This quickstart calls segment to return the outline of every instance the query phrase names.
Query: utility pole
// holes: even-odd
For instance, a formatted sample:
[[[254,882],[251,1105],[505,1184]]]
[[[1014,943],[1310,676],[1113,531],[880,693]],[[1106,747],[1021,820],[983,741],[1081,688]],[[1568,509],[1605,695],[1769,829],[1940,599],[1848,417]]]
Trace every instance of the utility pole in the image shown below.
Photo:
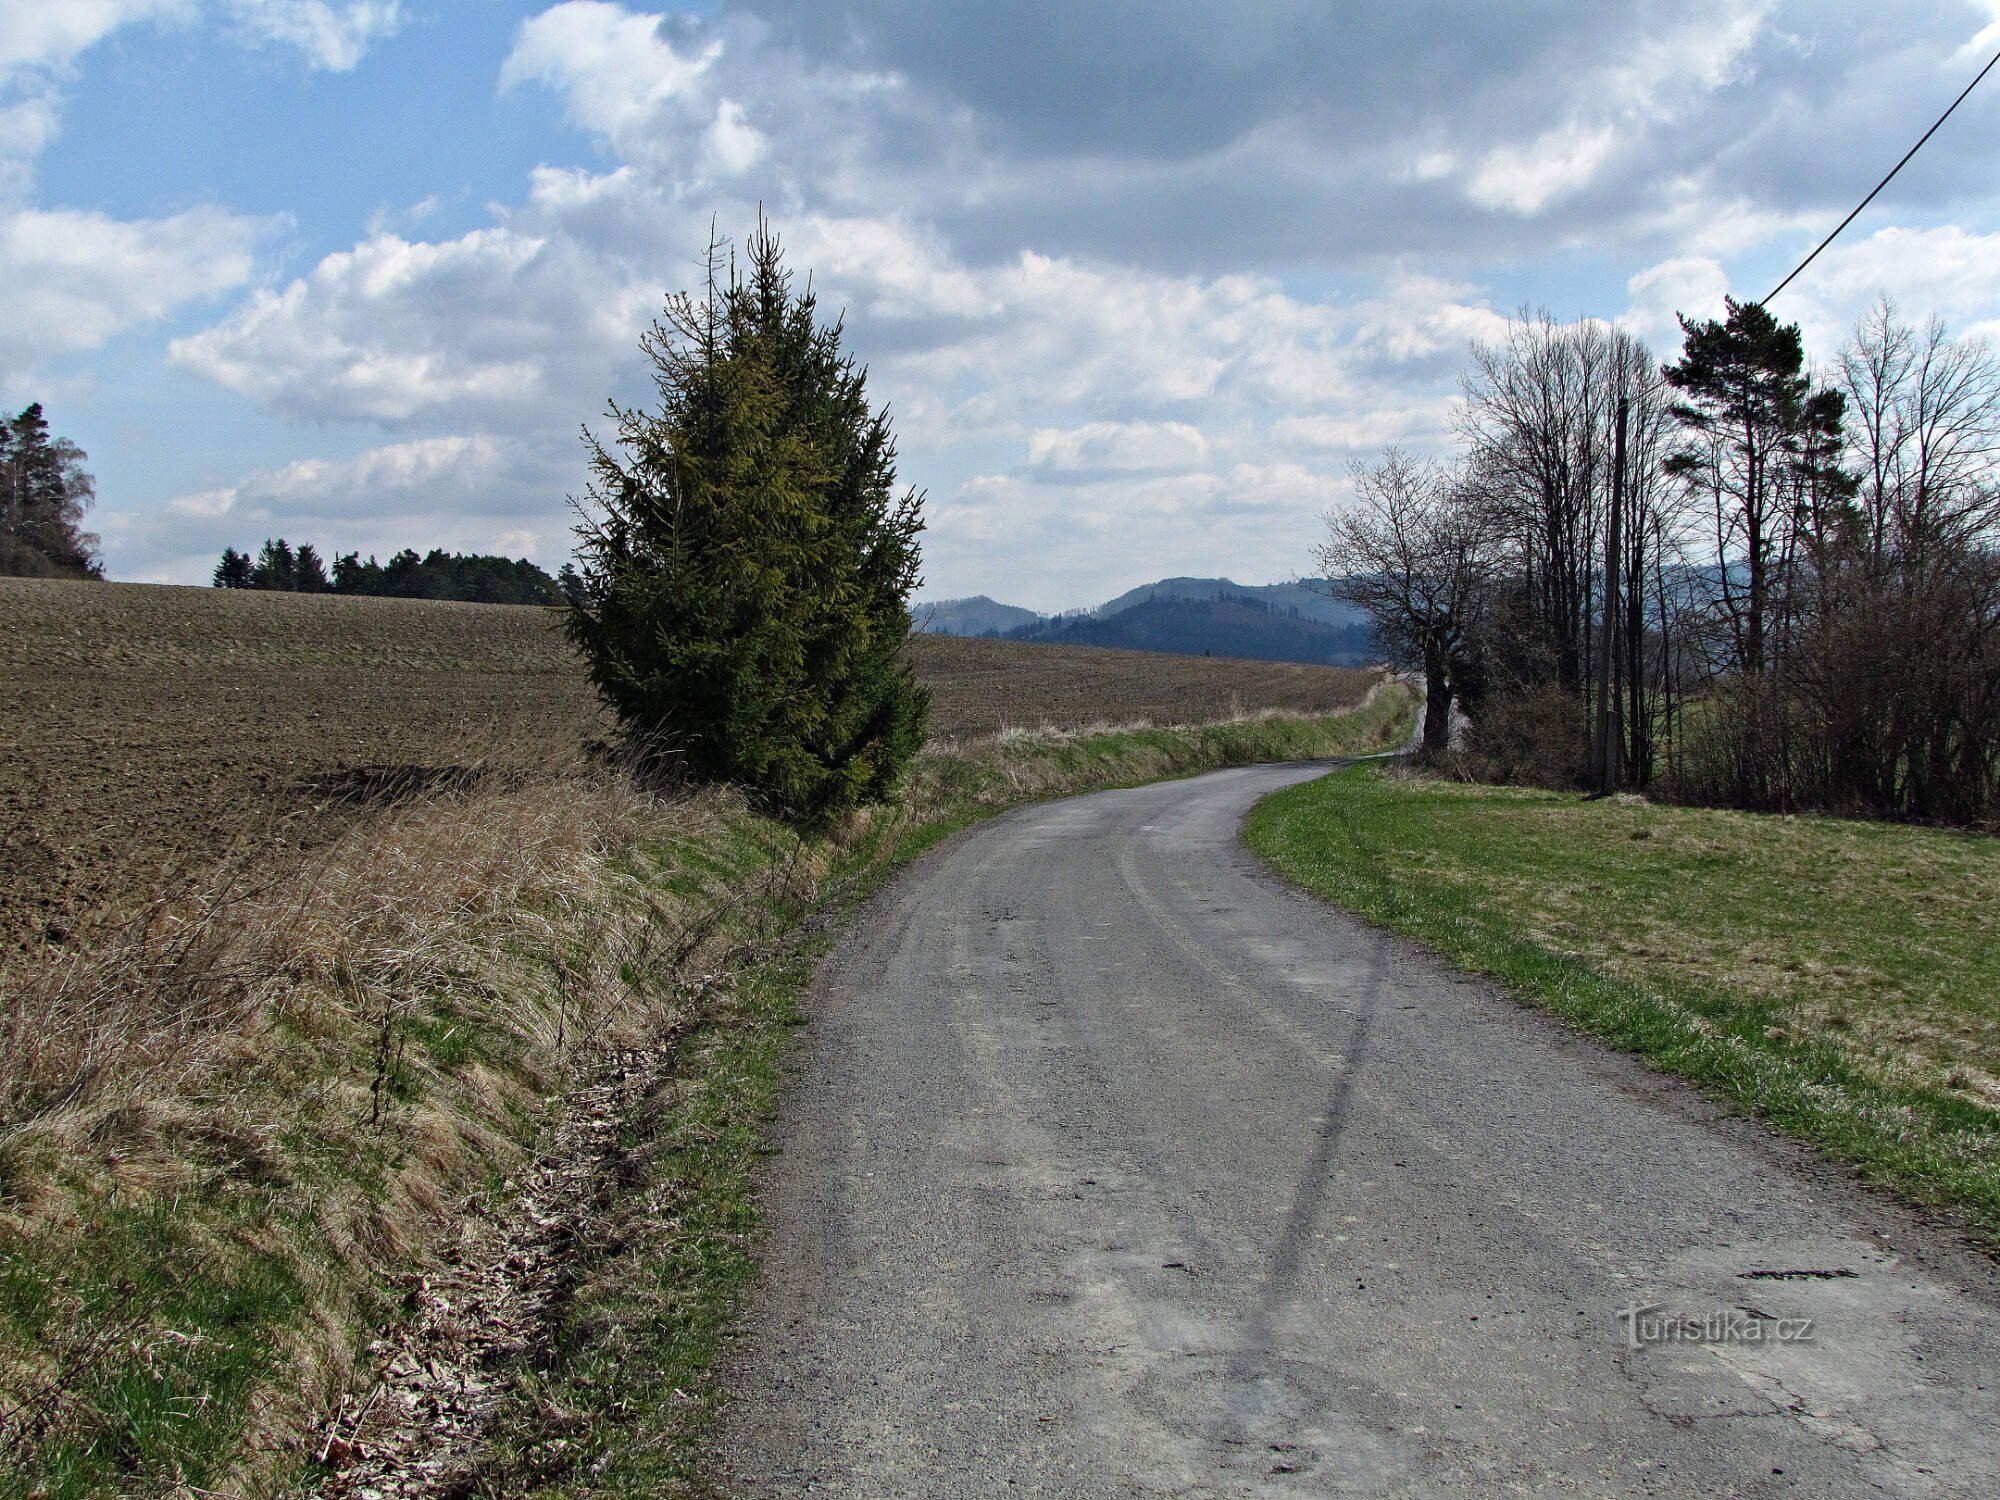
[[[1625,484],[1628,399],[1621,396],[1617,404],[1613,468],[1613,480],[1606,537],[1605,580],[1598,680],[1597,795],[1608,796],[1617,790],[1621,777],[1622,739],[1622,700],[1617,683],[1619,656],[1615,648],[1620,610],[1620,575],[1622,560],[1622,515]]]

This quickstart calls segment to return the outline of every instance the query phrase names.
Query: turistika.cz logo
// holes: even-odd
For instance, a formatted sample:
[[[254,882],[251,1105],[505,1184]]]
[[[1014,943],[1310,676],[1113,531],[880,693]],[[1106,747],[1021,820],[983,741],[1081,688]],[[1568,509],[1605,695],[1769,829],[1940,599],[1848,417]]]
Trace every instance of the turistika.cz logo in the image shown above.
[[[1622,1308],[1617,1315],[1630,1349],[1669,1343],[1713,1344],[1718,1343],[1759,1344],[1805,1343],[1813,1340],[1814,1319],[1778,1317],[1738,1308],[1695,1314],[1669,1313],[1658,1303]]]

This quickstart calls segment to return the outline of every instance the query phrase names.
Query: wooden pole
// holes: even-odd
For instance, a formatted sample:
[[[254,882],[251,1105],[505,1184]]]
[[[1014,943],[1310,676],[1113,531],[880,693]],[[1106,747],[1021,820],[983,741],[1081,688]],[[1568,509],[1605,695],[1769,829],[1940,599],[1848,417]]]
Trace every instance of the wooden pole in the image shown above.
[[[1622,700],[1617,683],[1619,660],[1615,647],[1620,606],[1620,575],[1622,563],[1622,515],[1625,481],[1628,399],[1621,397],[1617,405],[1612,488],[1606,537],[1605,578],[1598,675],[1597,793],[1606,797],[1616,790],[1620,780],[1622,748]]]

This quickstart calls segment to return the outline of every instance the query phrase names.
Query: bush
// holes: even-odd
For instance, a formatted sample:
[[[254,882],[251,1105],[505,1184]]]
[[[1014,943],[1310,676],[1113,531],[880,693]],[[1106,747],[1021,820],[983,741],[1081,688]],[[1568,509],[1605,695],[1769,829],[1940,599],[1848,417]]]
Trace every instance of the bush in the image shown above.
[[[1589,781],[1590,743],[1587,711],[1577,694],[1552,683],[1489,693],[1480,705],[1467,737],[1464,767],[1475,779],[1556,789],[1578,788]]]

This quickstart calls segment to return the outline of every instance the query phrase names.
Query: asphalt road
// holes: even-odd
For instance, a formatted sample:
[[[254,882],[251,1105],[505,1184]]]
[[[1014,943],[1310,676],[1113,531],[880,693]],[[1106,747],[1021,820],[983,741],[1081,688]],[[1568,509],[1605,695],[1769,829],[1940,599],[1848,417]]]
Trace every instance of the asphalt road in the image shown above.
[[[764,1196],[771,1226],[764,1271],[734,1366],[718,1469],[738,1494],[868,1497],[1441,1494],[2000,1496],[2000,1301],[1991,1267],[1811,1156],[1281,884],[1237,843],[1241,815],[1256,798],[1316,770],[1268,766],[1022,809],[986,824],[920,863],[879,900],[822,973]]]

